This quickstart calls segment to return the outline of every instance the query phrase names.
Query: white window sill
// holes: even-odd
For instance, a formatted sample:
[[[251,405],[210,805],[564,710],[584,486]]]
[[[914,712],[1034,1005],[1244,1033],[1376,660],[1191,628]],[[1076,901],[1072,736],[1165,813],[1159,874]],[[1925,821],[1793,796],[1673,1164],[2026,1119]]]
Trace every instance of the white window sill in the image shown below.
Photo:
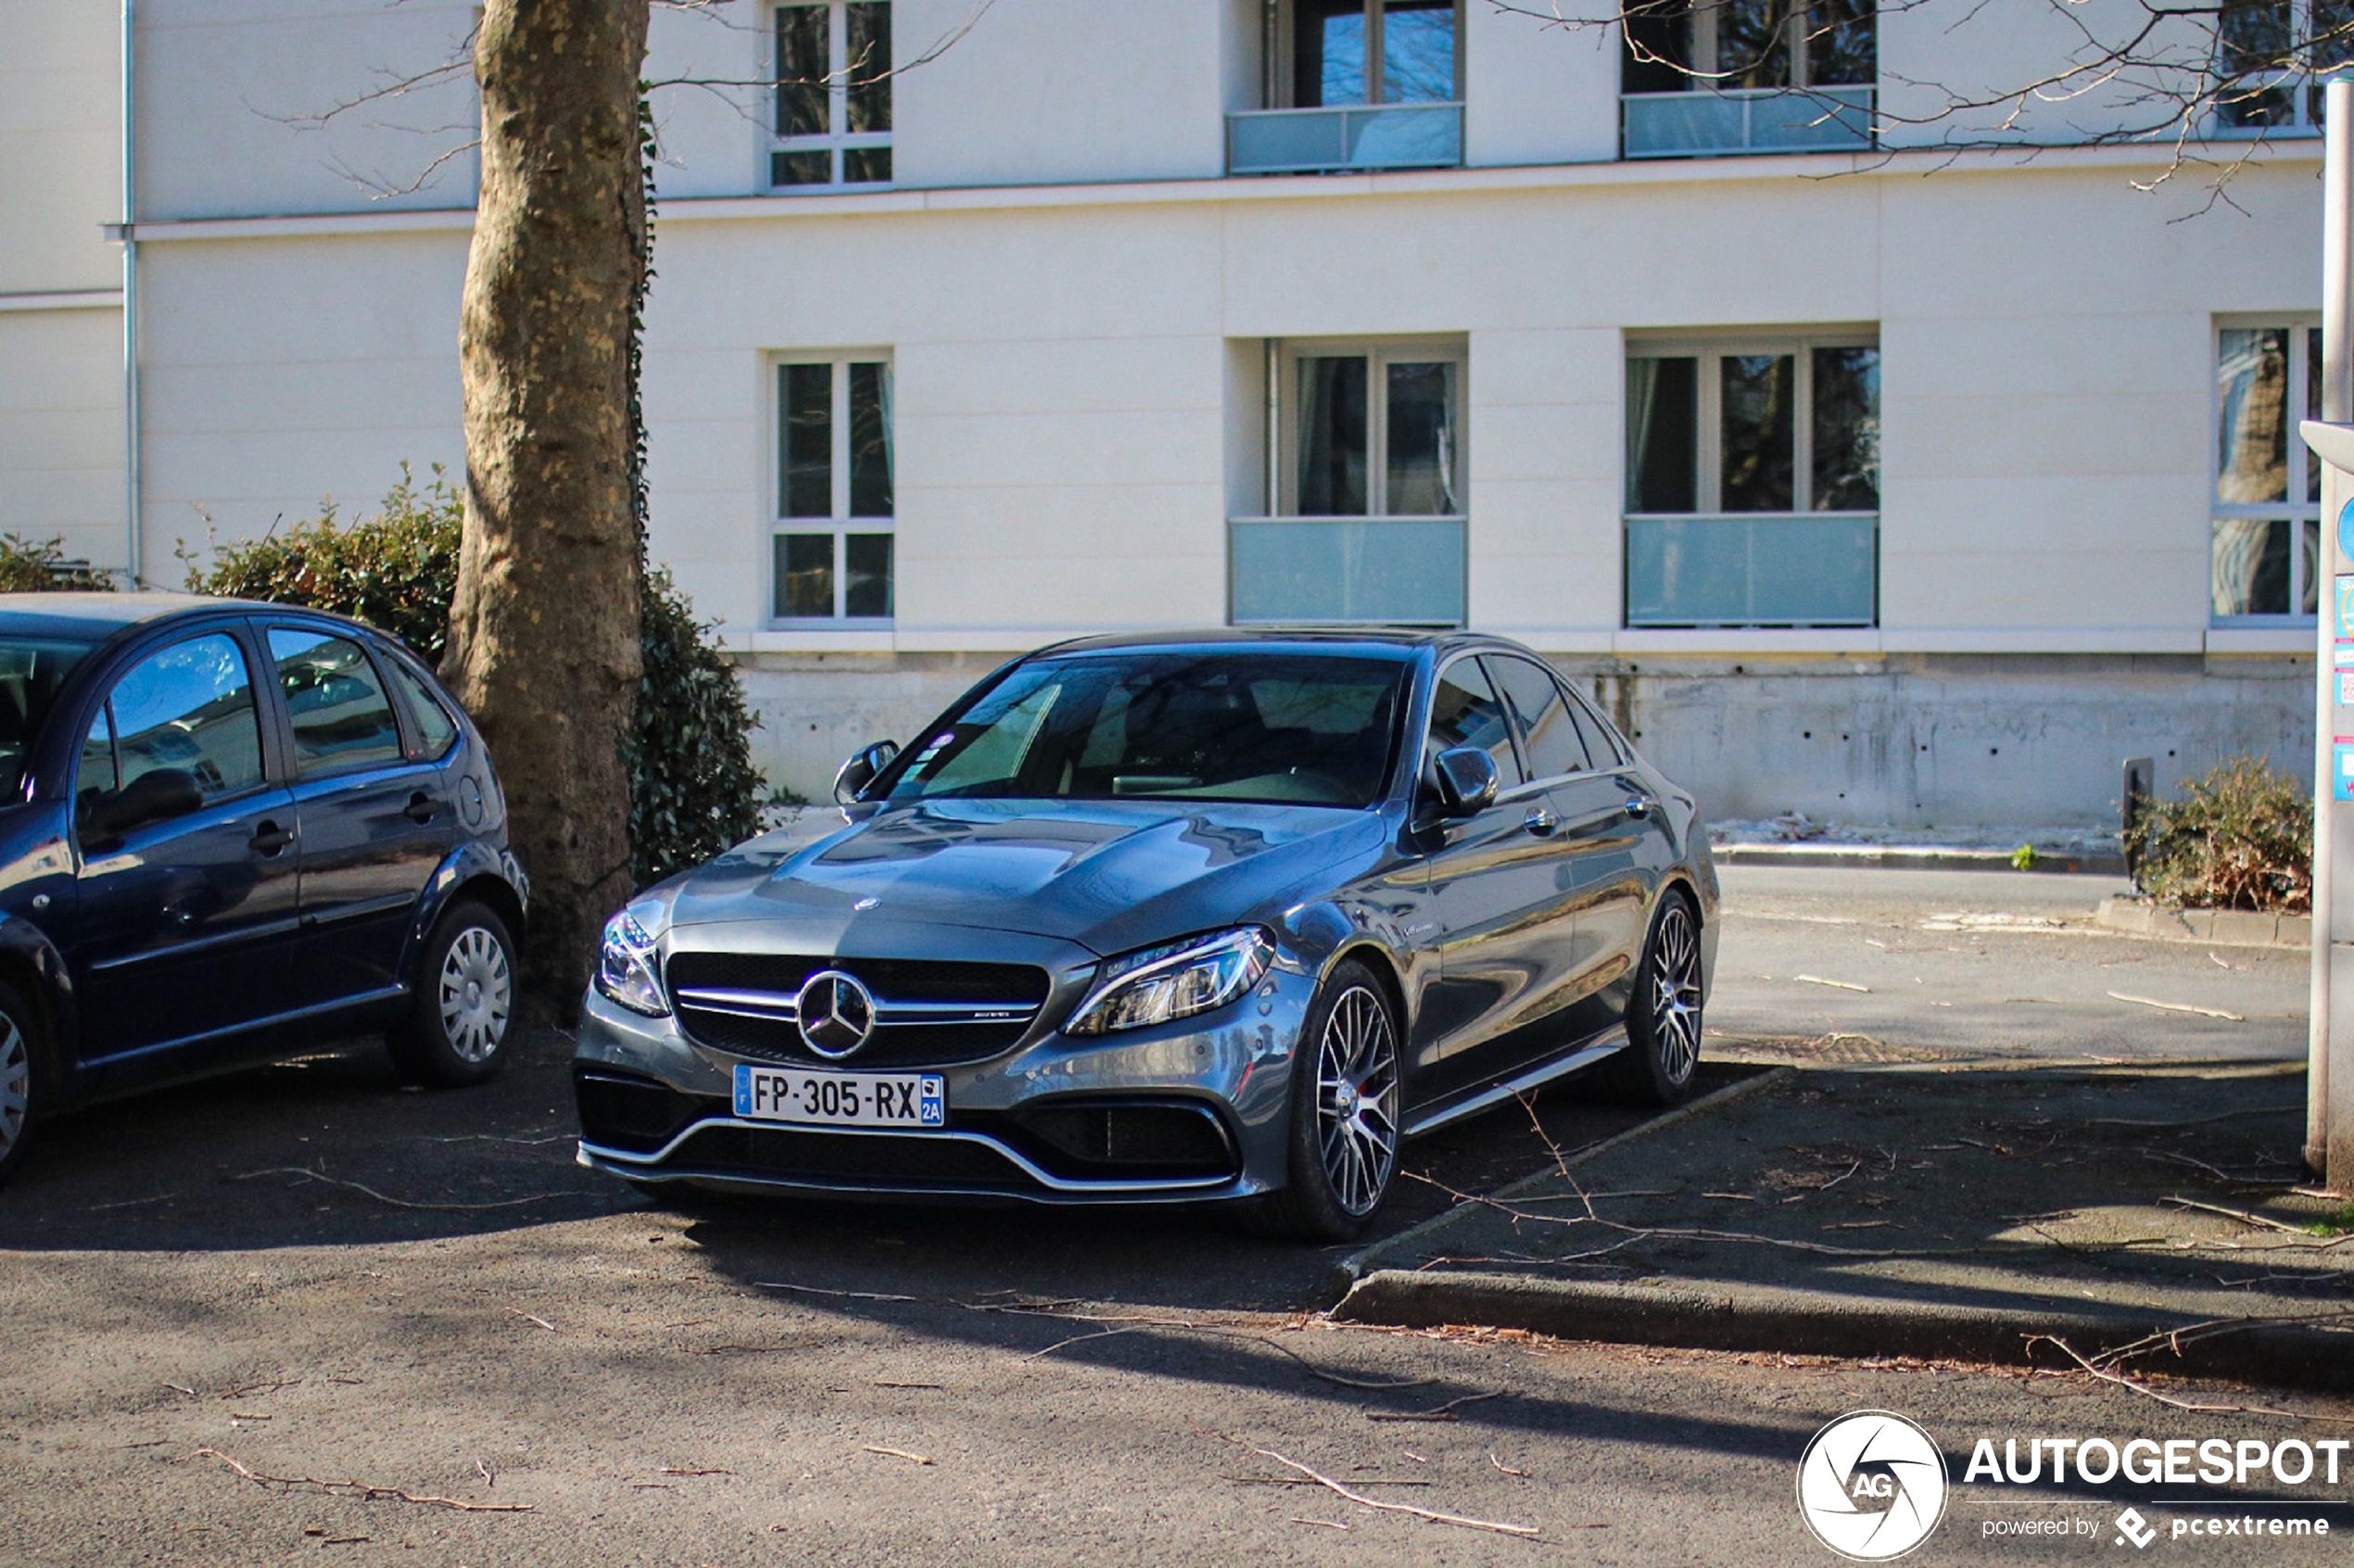
[[[725,651],[755,653],[836,652],[892,652],[898,651],[898,639],[892,626],[870,624],[854,626],[786,626],[742,630],[722,626],[714,634],[718,646]]]

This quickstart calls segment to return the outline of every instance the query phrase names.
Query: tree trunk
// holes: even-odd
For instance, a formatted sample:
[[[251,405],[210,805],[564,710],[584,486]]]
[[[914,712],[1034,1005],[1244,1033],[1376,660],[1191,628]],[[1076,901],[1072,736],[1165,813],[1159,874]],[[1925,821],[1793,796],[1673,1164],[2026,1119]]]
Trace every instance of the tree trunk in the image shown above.
[[[639,84],[648,30],[648,0],[487,0],[475,52],[482,120],[481,188],[462,308],[461,346],[467,461],[465,523],[445,675],[487,737],[506,790],[513,846],[534,885],[523,967],[525,984],[569,1017],[590,973],[601,922],[629,892],[629,784],[622,753],[639,676],[640,560],[630,492],[627,388],[632,294],[642,262],[645,214],[639,145]]]

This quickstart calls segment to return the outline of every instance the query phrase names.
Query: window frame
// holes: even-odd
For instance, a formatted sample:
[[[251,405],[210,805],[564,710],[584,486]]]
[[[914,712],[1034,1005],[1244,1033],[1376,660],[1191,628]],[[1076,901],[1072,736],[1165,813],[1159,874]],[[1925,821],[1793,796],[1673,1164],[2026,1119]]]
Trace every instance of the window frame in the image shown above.
[[[1814,353],[1816,349],[1881,348],[1878,329],[1851,327],[1789,334],[1661,337],[1628,335],[1621,360],[1697,358],[1695,398],[1695,505],[1690,512],[1638,512],[1628,505],[1631,475],[1626,469],[1630,417],[1622,367],[1620,392],[1619,495],[1622,519],[1735,515],[1723,507],[1723,387],[1721,368],[1710,368],[1724,358],[1769,355],[1793,358],[1792,505],[1788,513],[1766,512],[1754,515],[1878,516],[1885,503],[1867,509],[1831,510],[1814,507]],[[1885,470],[1875,474],[1875,491],[1881,490]]]
[[[274,664],[272,682],[267,688],[253,678],[259,651],[264,648],[247,623],[240,621],[172,626],[169,632],[123,651],[93,684],[96,694],[89,708],[82,711],[66,791],[68,801],[79,803],[83,748],[92,720],[101,712],[106,715],[117,789],[122,788],[121,731],[112,714],[112,695],[129,677],[155,658],[188,643],[217,636],[230,639],[245,666],[257,735],[259,777],[246,788],[204,796],[200,812],[284,787],[292,768],[284,712],[276,694]],[[82,832],[79,809],[70,812],[77,842]]]
[[[769,0],[765,8],[768,74],[775,83],[767,95],[764,156],[768,161],[766,189],[776,195],[831,194],[889,190],[895,186],[896,158],[892,153],[892,179],[853,182],[846,179],[846,153],[856,149],[893,149],[896,120],[895,73],[882,79],[893,86],[893,100],[887,117],[892,127],[880,132],[854,133],[847,129],[849,110],[848,6],[867,2],[890,6],[891,0]],[[827,75],[828,131],[823,133],[787,135],[778,129],[782,98],[781,62],[778,57],[781,13],[790,9],[821,9],[827,12]],[[828,157],[831,178],[825,183],[789,183],[775,179],[777,155],[822,153]],[[894,50],[897,17],[892,18]],[[894,71],[892,62],[884,62],[885,72]]]
[[[782,630],[888,631],[894,626],[900,567],[895,521],[897,493],[895,358],[890,349],[840,349],[771,354],[767,359],[764,394],[768,403],[766,547],[761,564],[765,627]],[[783,457],[785,407],[780,384],[787,366],[830,365],[830,510],[828,517],[785,515]],[[855,364],[881,364],[888,386],[884,401],[885,443],[890,459],[893,512],[891,516],[872,517],[851,513],[850,367]],[[776,540],[786,535],[823,535],[832,537],[833,614],[825,617],[779,614]],[[878,534],[893,538],[888,594],[892,615],[854,616],[847,614],[849,537]]]
[[[2320,313],[2293,311],[2268,314],[2229,313],[2216,315],[2210,323],[2208,397],[2208,544],[2206,604],[2210,629],[2304,629],[2317,624],[2320,584],[2308,578],[2325,575],[2318,561],[2322,503],[2308,499],[2310,476],[2321,460],[2307,448],[2297,433],[2300,421],[2320,416],[2306,405],[2314,382],[2310,362],[2313,335],[2321,328]],[[2287,338],[2284,497],[2280,502],[2226,503],[2221,499],[2221,335],[2228,330],[2282,330]],[[2217,615],[2214,603],[2214,524],[2223,521],[2280,521],[2290,523],[2288,612]],[[2316,545],[2310,566],[2305,538],[2310,532]],[[2318,609],[2309,612],[2300,607],[2310,590]]]
[[[1449,672],[1466,661],[1474,663],[1498,704],[1508,750],[1513,761],[1515,778],[1505,778],[1500,771],[1497,799],[1500,803],[1521,792],[1542,788],[1542,781],[1532,778],[1518,727],[1509,701],[1487,667],[1484,657],[1493,651],[1481,646],[1458,651],[1441,660],[1433,669],[1429,701],[1424,703],[1421,756],[1417,767],[1417,786],[1444,748],[1435,745],[1436,697]]]
[[[1366,97],[1358,104],[1300,106],[1297,101],[1298,6],[1295,0],[1287,0],[1276,10],[1268,85],[1268,107],[1272,108],[1320,107],[1377,107],[1392,102],[1383,95],[1386,83],[1384,34],[1387,7],[1386,0],[1361,0],[1365,16]],[[1466,0],[1453,0],[1453,82],[1449,102],[1459,106],[1465,102]],[[1398,100],[1411,104],[1427,100]]]
[[[277,717],[282,724],[285,755],[285,778],[290,784],[310,784],[340,777],[411,766],[424,760],[421,740],[404,698],[398,692],[388,673],[386,656],[365,637],[352,629],[271,618],[256,622],[257,639],[263,653],[269,657]],[[345,641],[357,647],[375,676],[379,690],[391,713],[399,754],[393,758],[306,769],[297,736],[292,707],[285,689],[271,634],[280,631]]]
[[[1464,521],[1470,514],[1469,345],[1463,338],[1435,337],[1412,339],[1285,339],[1278,344],[1276,442],[1271,517],[1288,520],[1332,519]],[[1366,475],[1367,510],[1361,513],[1305,513],[1298,509],[1302,379],[1301,360],[1353,357],[1368,360]],[[1388,510],[1388,431],[1386,369],[1393,363],[1450,363],[1456,366],[1454,427],[1457,510],[1448,512],[1397,512]]]
[[[2231,70],[2225,59],[2221,13],[2217,13],[2214,37],[2216,99],[2208,116],[2207,135],[2221,140],[2263,140],[2273,136],[2310,137],[2322,135],[2322,88],[2325,81],[2348,70],[2347,65],[2317,66],[2312,60],[2315,0],[2288,0],[2290,51],[2300,62],[2290,69],[2241,73]],[[2285,88],[2290,100],[2292,119],[2281,124],[2233,124],[2223,117],[2229,102],[2244,102],[2260,93]]]

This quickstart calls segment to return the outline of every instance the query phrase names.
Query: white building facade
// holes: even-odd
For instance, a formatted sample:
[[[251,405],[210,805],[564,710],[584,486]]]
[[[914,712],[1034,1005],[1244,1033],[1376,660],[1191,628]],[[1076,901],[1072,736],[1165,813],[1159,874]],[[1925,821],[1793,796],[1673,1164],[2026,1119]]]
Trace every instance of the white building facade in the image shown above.
[[[911,730],[1005,656],[1077,632],[1282,621],[1457,623],[1522,638],[1592,690],[1715,817],[1773,815],[1938,826],[2113,820],[2120,758],[2155,756],[2161,788],[2241,751],[2310,766],[2316,480],[2293,436],[2318,358],[2320,152],[2302,81],[2206,126],[2205,157],[2239,163],[2217,203],[2212,166],[2174,169],[2172,145],[2076,146],[2126,105],[2040,105],[2000,132],[2043,150],[1954,153],[1923,80],[1965,95],[2048,73],[2068,41],[1953,0],[1886,12],[1718,5],[1650,25],[1704,76],[1649,69],[1614,29],[1564,29],[1477,0],[731,0],[655,17],[660,214],[646,360],[654,549],[740,657],[772,780],[815,796],[854,745]],[[402,463],[462,465],[456,325],[475,189],[462,2],[134,0],[129,20],[46,0],[0,0],[20,47],[0,65],[0,106],[29,153],[0,170],[0,527],[176,587],[184,550],[381,495]]]

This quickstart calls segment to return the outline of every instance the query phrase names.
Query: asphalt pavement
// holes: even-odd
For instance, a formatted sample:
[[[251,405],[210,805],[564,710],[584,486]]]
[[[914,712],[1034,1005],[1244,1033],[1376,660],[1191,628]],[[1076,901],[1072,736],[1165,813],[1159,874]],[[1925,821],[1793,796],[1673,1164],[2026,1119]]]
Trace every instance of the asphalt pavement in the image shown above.
[[[2209,1437],[2226,1418],[2167,1409],[2119,1387],[1982,1369],[1606,1347],[1466,1330],[1415,1334],[1324,1323],[1335,1254],[1252,1240],[1215,1215],[772,1204],[667,1212],[571,1163],[563,1039],[545,1034],[493,1085],[445,1094],[402,1091],[373,1045],[97,1109],[56,1125],[0,1198],[0,1562],[599,1563],[1491,1562],[1567,1551],[1602,1562],[1828,1563],[1790,1503],[1800,1449],[1823,1421],[1867,1405],[1906,1412],[1960,1453],[1970,1435],[2086,1431]],[[1806,1051],[2230,1054],[2301,1051],[2301,963],[2292,955],[2184,949],[2087,934],[1922,930],[1938,914],[2088,912],[2099,891],[2069,878],[1728,871],[1716,1039]],[[1392,1230],[1639,1121],[1567,1084],[1542,1099],[1543,1136],[1509,1108],[1411,1150]],[[1929,1562],[2023,1549],[1981,1533],[1987,1518],[2074,1515],[2107,1527],[2113,1492],[1961,1486]],[[2118,1007],[2107,989],[2239,1012],[2243,1021]],[[1477,1522],[1449,1524],[1351,1501],[1285,1460],[1372,1498]],[[1987,996],[2050,995],[2051,1017]],[[1802,973],[1872,987],[1854,993],[1794,980]],[[2091,1536],[2033,1549],[2109,1552]],[[1534,1525],[1534,1541],[1476,1524]]]

